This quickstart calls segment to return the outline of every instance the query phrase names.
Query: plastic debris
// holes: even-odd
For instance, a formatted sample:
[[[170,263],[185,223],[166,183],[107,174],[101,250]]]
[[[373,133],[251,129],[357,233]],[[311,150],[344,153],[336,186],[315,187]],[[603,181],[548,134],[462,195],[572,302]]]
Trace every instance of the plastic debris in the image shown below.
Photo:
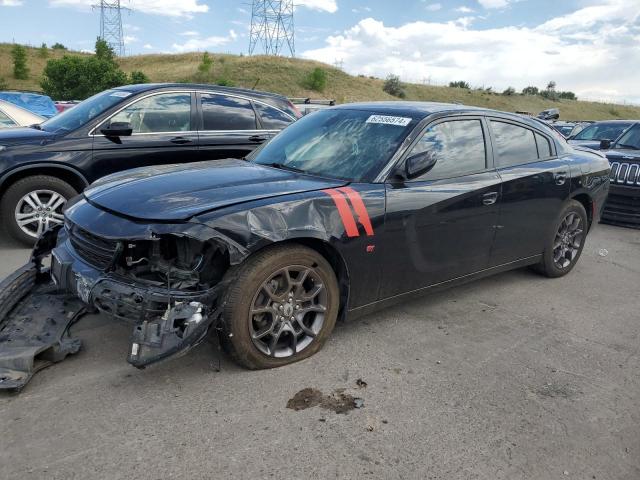
[[[609,253],[607,249],[601,248],[603,249],[599,249],[598,254],[602,257],[606,257],[608,254]]]

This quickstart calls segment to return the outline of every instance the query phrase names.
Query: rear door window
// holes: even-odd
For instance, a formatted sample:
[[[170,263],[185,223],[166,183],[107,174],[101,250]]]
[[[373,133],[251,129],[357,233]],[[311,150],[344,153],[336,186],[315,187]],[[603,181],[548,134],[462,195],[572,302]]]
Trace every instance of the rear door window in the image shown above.
[[[542,158],[548,158],[553,156],[553,152],[551,148],[551,145],[548,139],[542,135],[535,133],[535,137],[538,149],[539,157]]]
[[[201,101],[203,120],[203,130],[209,131],[250,130],[256,130],[256,116],[250,101],[242,98],[221,95],[205,94],[201,94]]]
[[[270,130],[280,130],[288,126],[293,120],[290,116],[275,108],[258,102],[254,102],[254,105],[260,117],[263,128]]]
[[[496,160],[496,166],[499,168],[529,163],[538,160],[538,150],[533,131],[513,124],[491,120],[490,122],[493,134],[495,148],[494,152]]]
[[[435,166],[427,173],[417,180],[422,181],[457,177],[479,172],[486,169],[486,154],[485,143],[482,125],[480,120],[453,120],[443,122],[429,127],[423,136],[411,151],[410,156],[427,151],[433,152],[437,159]]]

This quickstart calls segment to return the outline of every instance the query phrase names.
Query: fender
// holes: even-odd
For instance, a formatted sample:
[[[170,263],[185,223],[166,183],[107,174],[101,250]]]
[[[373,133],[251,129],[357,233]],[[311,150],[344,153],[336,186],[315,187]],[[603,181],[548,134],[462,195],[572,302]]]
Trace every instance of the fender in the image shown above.
[[[85,176],[78,170],[67,165],[58,164],[54,163],[40,162],[38,163],[34,163],[18,166],[8,171],[0,177],[0,188],[2,188],[10,178],[17,173],[29,170],[35,170],[43,168],[48,168],[64,170],[72,174],[79,179],[85,189],[89,184],[89,183]]]

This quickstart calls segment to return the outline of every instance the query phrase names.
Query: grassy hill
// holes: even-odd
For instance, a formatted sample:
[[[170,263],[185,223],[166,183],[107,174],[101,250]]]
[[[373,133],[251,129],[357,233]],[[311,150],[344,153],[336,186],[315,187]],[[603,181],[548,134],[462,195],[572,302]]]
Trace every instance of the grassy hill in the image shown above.
[[[341,103],[371,100],[398,100],[382,90],[384,80],[360,76],[353,76],[331,66],[314,61],[276,57],[213,54],[214,65],[209,78],[213,82],[223,79],[239,87],[255,88],[294,97],[332,98]],[[520,95],[506,96],[474,90],[413,84],[406,84],[406,100],[455,102],[507,111],[525,111],[537,113],[545,109],[555,107],[559,108],[563,119],[589,119],[640,118],[640,107],[568,100],[551,101],[538,96],[528,96]],[[118,59],[123,71],[141,70],[154,82],[190,82],[198,80],[198,66],[202,58],[202,53],[156,54],[132,56]],[[0,44],[0,79],[4,79],[9,88],[38,90],[42,71],[48,59],[61,57],[65,53],[84,55],[80,53],[48,50],[48,58],[40,58],[38,49],[28,48],[28,65],[32,73],[28,80],[19,81],[12,78],[11,44]],[[322,67],[327,73],[327,83],[324,92],[316,92],[305,88],[305,79],[315,67]]]

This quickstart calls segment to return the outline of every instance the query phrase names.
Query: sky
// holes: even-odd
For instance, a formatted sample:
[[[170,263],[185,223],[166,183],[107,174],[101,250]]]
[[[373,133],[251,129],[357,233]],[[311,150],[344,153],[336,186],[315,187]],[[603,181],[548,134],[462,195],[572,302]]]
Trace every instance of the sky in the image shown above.
[[[490,87],[499,92],[510,86],[520,90],[529,84],[544,88],[552,79],[560,90],[571,90],[581,98],[640,104],[640,0],[368,0],[297,0],[294,14],[296,56],[338,65],[348,73],[370,75],[384,78],[389,74],[399,75],[401,80],[439,85],[462,79],[477,87]],[[122,0],[122,20],[127,54],[203,51],[248,54],[251,0]],[[15,42],[36,45],[59,42],[74,50],[91,50],[99,31],[99,11],[91,7],[100,0],[0,0],[0,42]]]

